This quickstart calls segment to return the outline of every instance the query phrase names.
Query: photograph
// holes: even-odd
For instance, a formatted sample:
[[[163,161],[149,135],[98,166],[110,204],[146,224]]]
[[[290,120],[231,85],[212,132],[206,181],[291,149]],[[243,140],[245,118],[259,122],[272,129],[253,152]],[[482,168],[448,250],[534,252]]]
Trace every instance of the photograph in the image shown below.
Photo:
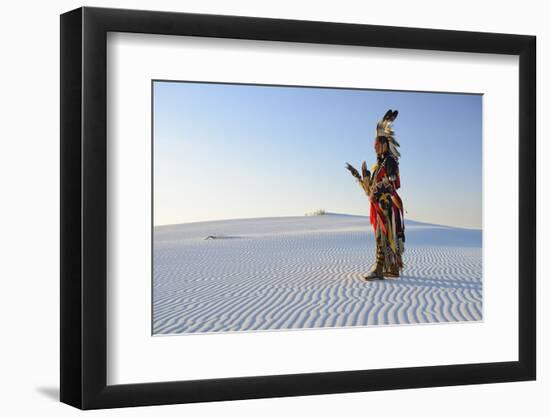
[[[407,325],[483,322],[483,166],[483,94],[302,86],[242,84],[175,80],[152,80],[152,332],[153,336]]]

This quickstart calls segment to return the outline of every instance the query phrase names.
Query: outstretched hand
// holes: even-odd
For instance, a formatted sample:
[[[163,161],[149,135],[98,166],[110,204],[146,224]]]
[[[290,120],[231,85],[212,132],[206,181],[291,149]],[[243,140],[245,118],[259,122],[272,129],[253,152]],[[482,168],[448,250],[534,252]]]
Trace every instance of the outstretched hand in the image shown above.
[[[353,166],[348,163],[346,163],[346,169],[348,169],[353,176],[359,180],[363,180],[362,179],[359,173]]]

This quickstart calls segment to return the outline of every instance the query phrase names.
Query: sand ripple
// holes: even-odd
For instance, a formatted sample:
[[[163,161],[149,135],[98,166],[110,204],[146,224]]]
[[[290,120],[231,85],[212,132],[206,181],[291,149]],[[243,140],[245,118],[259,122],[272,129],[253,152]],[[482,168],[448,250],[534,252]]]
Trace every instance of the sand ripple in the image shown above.
[[[221,332],[400,324],[475,321],[482,320],[482,282],[481,231],[450,228],[412,222],[408,223],[404,273],[401,279],[367,282],[362,277],[370,268],[374,252],[372,231],[367,218],[359,216],[328,215],[324,216],[234,220],[156,227],[154,237],[153,334]],[[221,238],[204,240],[211,235]]]

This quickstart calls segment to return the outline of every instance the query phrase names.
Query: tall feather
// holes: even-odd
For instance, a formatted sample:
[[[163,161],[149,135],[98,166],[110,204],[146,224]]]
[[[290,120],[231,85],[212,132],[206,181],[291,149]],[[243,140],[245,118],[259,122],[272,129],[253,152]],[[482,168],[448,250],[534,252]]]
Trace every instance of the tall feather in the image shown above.
[[[390,153],[397,159],[401,156],[398,149],[400,145],[395,138],[395,134],[393,130],[393,123],[397,117],[398,111],[396,110],[394,111],[390,109],[385,114],[382,119],[377,123],[376,130],[376,135],[386,137],[388,141],[388,148]]]
[[[370,171],[367,168],[366,161],[363,161],[362,164],[362,174],[363,180],[365,179],[369,179],[371,174],[370,175]]]

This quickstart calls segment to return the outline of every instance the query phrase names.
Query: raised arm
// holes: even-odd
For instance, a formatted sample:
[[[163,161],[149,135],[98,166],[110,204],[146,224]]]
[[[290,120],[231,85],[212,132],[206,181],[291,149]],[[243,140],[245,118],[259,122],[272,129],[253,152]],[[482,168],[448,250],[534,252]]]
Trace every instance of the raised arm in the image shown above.
[[[362,176],[353,166],[346,162],[346,167],[350,172],[356,179],[359,184],[368,197],[370,194],[370,173],[366,167],[366,163],[367,162],[363,161],[362,166]]]

